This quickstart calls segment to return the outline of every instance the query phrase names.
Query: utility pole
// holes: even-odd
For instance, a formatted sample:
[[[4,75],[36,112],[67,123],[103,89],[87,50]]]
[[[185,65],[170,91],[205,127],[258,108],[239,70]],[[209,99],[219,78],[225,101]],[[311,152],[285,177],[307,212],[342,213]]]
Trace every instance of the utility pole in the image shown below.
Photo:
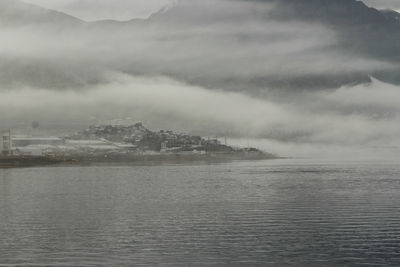
[[[0,130],[0,154],[3,154],[4,146],[4,141],[3,132],[4,131]]]
[[[11,156],[12,152],[12,140],[11,129],[9,129],[8,134],[8,155]]]

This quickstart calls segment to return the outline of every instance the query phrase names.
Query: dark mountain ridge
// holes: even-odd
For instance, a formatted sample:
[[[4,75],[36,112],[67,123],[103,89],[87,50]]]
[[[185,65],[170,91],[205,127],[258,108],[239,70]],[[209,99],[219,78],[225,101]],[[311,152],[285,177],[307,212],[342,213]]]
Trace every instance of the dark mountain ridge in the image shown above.
[[[400,48],[400,43],[398,43],[400,36],[400,29],[396,11],[382,11],[366,6],[363,2],[354,0],[337,0],[333,1],[329,0],[266,0],[277,4],[270,16],[280,20],[298,20],[322,23],[327,26],[333,29],[341,35],[343,43],[350,48],[355,48],[354,51],[361,51],[369,53],[389,59],[393,59],[393,54],[398,59],[397,55]]]
[[[303,22],[320,24],[336,33],[338,41],[334,46],[345,54],[351,54],[386,62],[396,65],[400,62],[400,14],[392,10],[379,10],[367,6],[361,1],[351,0],[237,0],[231,0],[233,2],[249,3],[248,7],[251,8],[251,3],[256,3],[258,8],[264,4],[274,7],[267,11],[254,10],[252,15],[283,22]],[[289,77],[285,78],[275,77],[256,76],[247,81],[250,87],[299,88],[319,88],[323,87],[336,88],[346,84],[354,84],[370,82],[369,76],[374,76],[385,81],[397,84],[400,83],[400,70],[397,66],[390,70],[377,70],[373,72],[356,72],[345,74],[337,74],[309,75],[298,77]],[[197,10],[195,14],[189,14],[194,11],[179,5],[177,7],[157,13],[150,20],[166,22],[175,21],[192,23],[198,21],[201,14],[206,14],[205,10]],[[233,78],[224,82],[235,84],[239,82]],[[219,12],[215,12],[206,16],[218,16]]]
[[[202,23],[207,27],[212,28],[215,23],[240,20],[243,10],[260,20],[264,17],[266,22],[272,20],[282,22],[304,22],[323,25],[336,33],[338,40],[331,46],[337,51],[341,51],[346,55],[357,55],[374,60],[388,62],[395,66],[389,70],[361,71],[357,70],[346,73],[334,73],[306,74],[298,76],[257,74],[244,78],[233,75],[226,77],[213,77],[200,70],[188,74],[184,66],[180,69],[175,65],[173,71],[168,65],[163,66],[161,61],[146,63],[148,70],[141,70],[136,64],[127,62],[118,67],[118,71],[134,74],[148,71],[152,75],[166,75],[189,83],[211,88],[215,87],[230,90],[239,90],[245,88],[253,92],[262,92],[266,87],[293,89],[307,89],[336,88],[344,85],[370,82],[369,76],[374,76],[385,81],[396,83],[400,83],[400,68],[396,67],[400,60],[400,31],[399,14],[393,11],[382,11],[366,6],[363,2],[353,0],[231,0],[232,3],[240,3],[241,7],[227,10],[222,6],[215,5],[208,3],[202,5],[200,1],[182,2],[174,6],[156,13],[147,20],[135,20],[123,22],[106,20],[88,23],[63,13],[50,10],[13,0],[0,0],[0,26],[43,25],[67,28],[72,25],[84,34],[96,30],[105,36],[119,32],[127,34],[135,34],[138,30],[143,31],[150,29],[160,29],[168,34],[164,27],[170,23],[174,27],[181,27],[189,33],[194,25]],[[35,80],[35,75],[30,69],[29,74],[35,82],[34,86],[53,87],[58,87],[57,77],[62,77],[62,87],[66,87],[70,78],[61,73],[52,75],[51,85]],[[11,61],[16,73],[24,74],[26,63],[21,71],[20,61]],[[99,80],[99,77],[89,78],[84,77],[79,79],[83,85]],[[193,56],[181,56],[181,61],[198,64]],[[190,43],[185,49],[193,52],[189,55],[197,53],[197,47]],[[174,40],[175,36],[165,37],[161,41]],[[246,37],[240,35],[238,39],[244,41]],[[58,70],[46,65],[45,69]],[[100,70],[102,62],[96,62]],[[182,44],[188,41],[182,38]],[[128,58],[132,55],[128,54],[123,58]],[[80,76],[73,73],[71,77]],[[72,65],[80,65],[79,61]],[[0,66],[1,70],[7,66]],[[215,38],[224,38],[219,35]],[[43,71],[39,71],[42,77]]]

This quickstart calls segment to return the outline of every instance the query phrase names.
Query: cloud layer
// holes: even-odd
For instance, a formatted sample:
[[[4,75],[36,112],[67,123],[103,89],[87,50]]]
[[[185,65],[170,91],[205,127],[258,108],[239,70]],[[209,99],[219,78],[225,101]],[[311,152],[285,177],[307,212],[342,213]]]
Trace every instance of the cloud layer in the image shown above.
[[[134,121],[144,121],[152,128],[166,128],[211,136],[227,136],[240,139],[241,137],[261,140],[275,149],[273,152],[289,153],[288,146],[292,155],[305,156],[311,151],[316,154],[317,148],[330,147],[363,150],[399,152],[400,146],[400,88],[374,80],[371,85],[361,85],[353,87],[344,87],[337,91],[313,93],[302,95],[304,99],[299,101],[264,99],[254,98],[241,93],[228,93],[221,91],[213,91],[203,88],[189,85],[163,77],[151,78],[135,77],[115,73],[109,75],[113,82],[105,85],[91,87],[83,92],[78,92],[72,89],[63,91],[43,90],[28,88],[18,90],[2,91],[0,95],[0,121],[29,122],[34,120],[69,125],[79,122],[83,124],[92,122],[95,118],[102,120],[114,118],[118,116],[122,118],[129,117]]]
[[[167,12],[158,14],[147,21],[123,23],[101,23],[73,26],[62,24],[57,26],[53,23],[36,25],[30,21],[26,26],[4,28],[0,33],[2,44],[0,51],[0,69],[4,73],[0,77],[0,87],[12,87],[24,85],[57,89],[71,86],[82,87],[88,84],[97,84],[105,82],[103,74],[109,71],[119,71],[134,75],[159,76],[170,76],[176,79],[210,88],[222,88],[227,90],[246,91],[251,94],[262,94],[266,88],[290,88],[321,89],[328,84],[332,87],[354,80],[366,82],[366,73],[371,74],[375,72],[395,68],[394,64],[350,53],[341,48],[334,32],[321,25],[296,21],[277,21],[267,17],[272,6],[259,2],[217,0],[213,1],[207,0],[203,1],[187,0]]]
[[[146,17],[159,10],[172,1],[166,0],[148,0],[144,1],[136,0],[115,0],[111,1],[107,0],[79,0],[81,1],[73,0],[24,0],[24,2],[36,4],[48,8],[64,12],[88,21],[107,19],[126,20],[141,17],[141,18]],[[372,7],[383,9],[391,9],[400,10],[400,3],[396,0],[363,0],[363,2]]]
[[[95,121],[129,117],[134,121],[141,121],[153,128],[162,128],[212,136],[227,135],[238,140],[257,139],[254,143],[277,154],[305,156],[309,153],[317,154],[327,148],[331,151],[367,150],[371,155],[381,150],[396,154],[400,146],[400,88],[374,80],[369,84],[368,74],[399,67],[395,63],[378,60],[342,49],[335,32],[320,24],[295,21],[280,21],[267,17],[272,6],[259,1],[206,0],[200,1],[188,0],[180,5],[151,17],[148,21],[85,23],[72,24],[68,21],[59,24],[41,19],[41,23],[21,23],[16,26],[0,25],[0,123],[5,127],[22,128],[37,119],[43,125],[56,125],[61,130],[75,127],[82,127]],[[347,81],[355,81],[359,76],[364,85],[336,87]],[[328,80],[333,86],[326,86]]]

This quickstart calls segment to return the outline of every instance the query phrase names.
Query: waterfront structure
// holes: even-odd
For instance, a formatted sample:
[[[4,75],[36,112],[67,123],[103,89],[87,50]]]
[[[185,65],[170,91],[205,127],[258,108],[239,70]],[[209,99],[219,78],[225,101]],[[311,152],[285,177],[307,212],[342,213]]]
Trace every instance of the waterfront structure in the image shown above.
[[[12,155],[13,145],[12,140],[12,135],[11,130],[7,130],[9,131],[0,131],[0,139],[1,137],[0,144],[0,151],[2,155]]]
[[[65,144],[65,140],[61,138],[55,137],[41,137],[21,136],[14,136],[12,139],[12,143],[13,147],[23,147],[35,145],[51,145],[56,146],[63,145]]]
[[[116,151],[121,150],[117,145],[113,143],[106,140],[96,139],[98,140],[67,140],[66,145],[75,149],[78,151],[87,151],[85,152],[93,151],[91,152],[100,151]]]
[[[216,137],[215,139],[178,133],[162,130],[155,132],[146,128],[140,123],[129,126],[111,125],[95,126],[91,126],[87,129],[62,138],[56,137],[41,137],[16,135],[12,136],[11,131],[0,133],[0,152],[4,155],[37,156],[42,156],[55,155],[59,156],[74,155],[90,155],[90,156],[103,154],[112,155],[140,154],[144,153],[175,154],[230,153],[244,153],[248,150],[238,149],[222,144]]]

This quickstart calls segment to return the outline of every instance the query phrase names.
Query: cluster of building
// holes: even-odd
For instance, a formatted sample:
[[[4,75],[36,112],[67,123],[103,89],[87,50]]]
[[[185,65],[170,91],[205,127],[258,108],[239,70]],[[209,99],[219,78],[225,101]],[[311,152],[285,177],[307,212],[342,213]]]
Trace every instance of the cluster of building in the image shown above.
[[[181,152],[191,152],[196,153],[206,152],[211,149],[217,150],[222,149],[231,149],[229,146],[223,145],[216,139],[205,139],[199,136],[194,136],[185,134],[181,134],[163,130],[156,132],[150,130],[144,127],[142,123],[138,123],[130,126],[118,125],[113,125],[91,126],[87,129],[81,132],[76,133],[68,138],[71,140],[104,140],[112,144],[125,149],[133,150],[139,153],[144,153],[150,151],[164,153],[172,152],[176,153]]]
[[[31,155],[35,156],[48,155],[88,155],[117,153],[121,154],[126,153],[146,154],[147,153],[196,153],[219,152],[231,152],[236,151],[231,147],[220,143],[217,139],[203,138],[199,136],[193,136],[185,134],[181,134],[163,130],[156,132],[151,131],[145,127],[140,123],[128,126],[118,125],[113,125],[91,126],[85,130],[63,138],[57,137],[40,137],[13,135],[11,131],[0,132],[1,141],[0,150],[3,155]]]

